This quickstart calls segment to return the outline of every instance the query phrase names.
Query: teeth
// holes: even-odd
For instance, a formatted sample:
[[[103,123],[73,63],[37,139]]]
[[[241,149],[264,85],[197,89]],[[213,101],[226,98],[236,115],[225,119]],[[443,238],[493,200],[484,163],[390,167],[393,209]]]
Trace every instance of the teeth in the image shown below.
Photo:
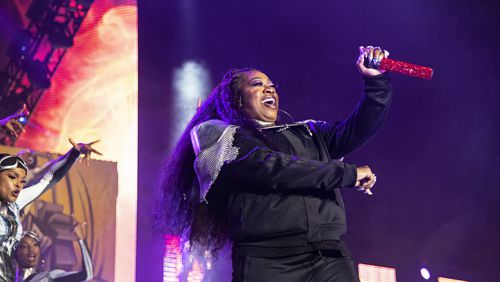
[[[264,103],[269,104],[267,103],[275,104],[275,99],[271,97],[269,97],[265,99],[261,102]]]

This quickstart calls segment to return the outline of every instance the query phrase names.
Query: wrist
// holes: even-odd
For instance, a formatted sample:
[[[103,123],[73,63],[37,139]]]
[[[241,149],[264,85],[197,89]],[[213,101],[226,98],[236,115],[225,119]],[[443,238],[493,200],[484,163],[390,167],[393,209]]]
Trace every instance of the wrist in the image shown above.
[[[341,187],[355,187],[357,180],[357,166],[353,164],[349,164],[345,163],[345,172],[342,183]]]

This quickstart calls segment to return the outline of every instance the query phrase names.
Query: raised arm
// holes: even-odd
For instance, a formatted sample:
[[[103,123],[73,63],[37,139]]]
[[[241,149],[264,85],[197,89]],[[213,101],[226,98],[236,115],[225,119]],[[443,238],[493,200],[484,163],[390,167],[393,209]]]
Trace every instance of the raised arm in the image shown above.
[[[16,202],[21,209],[37,198],[48,189],[53,186],[61,179],[65,176],[74,163],[79,157],[80,153],[76,148],[72,148],[63,156],[53,161],[43,175],[32,185],[23,189],[20,193],[18,198]]]
[[[84,240],[80,239],[78,242],[81,249],[82,255],[82,271],[76,272],[54,271],[50,273],[50,278],[52,278],[54,282],[72,282],[89,281],[93,279],[93,271],[91,257],[87,247]]]
[[[25,117],[30,114],[25,104],[16,112],[16,113],[2,119],[0,119],[0,144],[9,145],[14,146],[15,142],[21,133],[24,132],[23,125],[18,119],[23,118],[21,117]]]
[[[357,62],[358,71],[362,74],[364,83],[364,94],[356,107],[352,113],[346,120],[332,124],[333,123],[319,122],[314,124],[316,130],[326,142],[331,157],[335,159],[343,157],[354,150],[358,148],[370,139],[381,126],[387,114],[390,103],[392,99],[392,88],[389,75],[379,70],[364,67],[365,60],[381,60],[387,53],[382,52],[380,48],[366,47],[368,48],[360,47],[360,55]]]
[[[390,79],[386,73],[379,76],[371,77],[364,77],[364,93],[358,105],[347,119],[341,122],[334,123],[318,122],[313,124],[320,137],[324,139],[328,147],[331,158],[336,159],[343,157],[361,146],[369,140],[381,126],[387,114],[392,97],[392,88],[390,83]]]
[[[70,139],[70,141],[73,146],[65,155],[51,162],[47,169],[43,174],[34,184],[21,190],[18,198],[16,202],[20,209],[21,209],[37,198],[48,189],[55,185],[60,180],[64,177],[81,154],[83,154],[88,161],[92,152],[99,154],[100,153],[90,146],[99,141],[95,141],[90,143],[76,143]]]

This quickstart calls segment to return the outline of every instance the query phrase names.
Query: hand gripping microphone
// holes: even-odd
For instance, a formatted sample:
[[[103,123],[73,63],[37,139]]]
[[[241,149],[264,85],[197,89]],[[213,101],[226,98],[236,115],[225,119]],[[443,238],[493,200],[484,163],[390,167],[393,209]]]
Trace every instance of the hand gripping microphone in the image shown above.
[[[386,56],[379,61],[375,57],[371,60],[365,58],[364,63],[366,67],[390,71],[414,77],[419,78],[430,80],[433,75],[433,69],[429,67],[422,66],[405,62],[387,58]]]

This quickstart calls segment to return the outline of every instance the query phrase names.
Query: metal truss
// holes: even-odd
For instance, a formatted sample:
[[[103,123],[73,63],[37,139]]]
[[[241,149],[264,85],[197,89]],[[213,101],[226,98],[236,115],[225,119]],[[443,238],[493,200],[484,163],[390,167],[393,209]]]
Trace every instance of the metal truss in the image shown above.
[[[63,58],[68,48],[72,47],[74,38],[90,8],[94,0],[34,0],[28,10],[26,15],[30,21],[26,28],[17,32],[7,52],[10,60],[0,73],[0,118],[14,113],[26,105],[26,120],[33,111],[46,89],[50,87],[52,78]]]

